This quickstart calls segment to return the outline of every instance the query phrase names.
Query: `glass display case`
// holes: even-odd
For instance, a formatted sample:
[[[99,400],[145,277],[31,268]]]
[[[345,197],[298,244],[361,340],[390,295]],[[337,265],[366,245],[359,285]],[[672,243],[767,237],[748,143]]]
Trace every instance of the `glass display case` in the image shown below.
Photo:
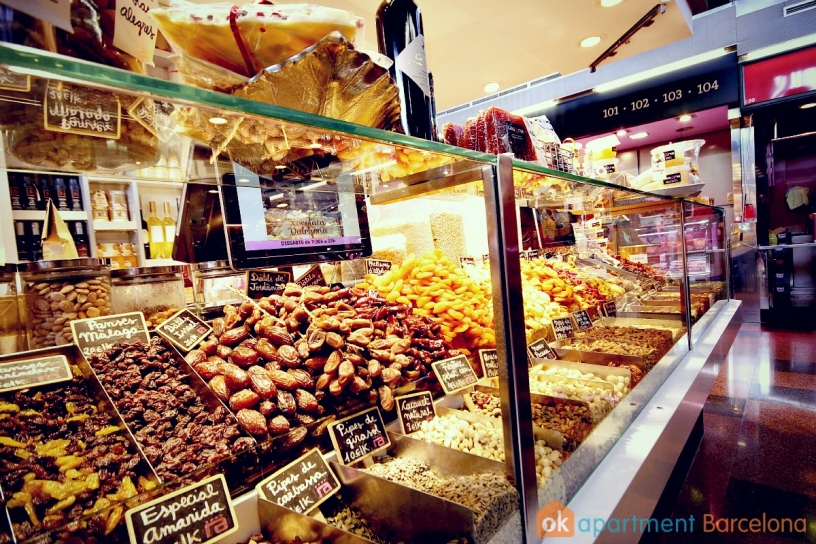
[[[0,64],[6,72],[31,78],[33,89],[48,85],[80,87],[130,103],[139,99],[161,99],[176,130],[211,148],[211,156],[193,152],[183,182],[207,185],[220,197],[229,262],[200,266],[193,274],[197,310],[212,326],[212,335],[185,357],[191,376],[210,409],[241,425],[242,446],[260,455],[229,483],[236,495],[315,447],[324,453],[341,485],[340,499],[321,508],[324,518],[288,509],[285,515],[262,518],[268,532],[290,518],[304,540],[350,528],[337,522],[344,508],[371,519],[369,530],[394,540],[500,542],[535,542],[537,512],[554,501],[567,505],[691,349],[728,299],[728,261],[720,209],[632,190],[552,170],[505,155],[495,156],[357,125],[14,46],[0,45]],[[232,282],[241,270],[278,266],[285,259],[290,266],[344,261],[349,271],[338,285],[284,283],[271,295],[252,302]],[[377,407],[388,430],[374,455],[347,466],[327,430],[332,423]],[[408,436],[394,406],[403,397],[424,392],[433,397],[433,417]],[[125,154],[103,160],[106,170],[134,159],[133,146],[94,146],[95,153]],[[426,514],[410,524],[403,508],[411,502],[446,515],[443,526]],[[269,511],[280,506],[239,496],[235,506]],[[104,364],[93,368],[103,389],[119,388]],[[231,284],[225,289],[207,281],[223,279]],[[3,145],[14,146],[12,126]],[[230,296],[207,295],[216,286]],[[27,103],[42,107],[37,97],[29,97]],[[243,535],[261,529],[243,526]],[[232,138],[239,132],[255,141]]]

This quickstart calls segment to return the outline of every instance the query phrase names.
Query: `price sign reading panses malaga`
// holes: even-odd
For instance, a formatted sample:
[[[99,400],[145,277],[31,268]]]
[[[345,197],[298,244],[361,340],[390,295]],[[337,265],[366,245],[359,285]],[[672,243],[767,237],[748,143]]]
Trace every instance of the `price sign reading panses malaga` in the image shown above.
[[[4,392],[71,380],[73,376],[66,357],[62,355],[53,356],[6,363],[0,365],[0,392]]]
[[[360,461],[389,446],[390,442],[378,407],[374,407],[365,411],[333,423],[329,425],[329,432],[338,458],[342,464],[348,465]]]
[[[333,472],[326,463],[320,451],[315,448],[259,483],[256,488],[259,494],[271,502],[299,513],[309,512],[340,490],[341,486]]]
[[[142,312],[129,313],[71,321],[71,328],[75,342],[85,356],[97,353],[102,353],[117,343],[125,343],[137,341],[148,343],[149,339],[148,330]]]

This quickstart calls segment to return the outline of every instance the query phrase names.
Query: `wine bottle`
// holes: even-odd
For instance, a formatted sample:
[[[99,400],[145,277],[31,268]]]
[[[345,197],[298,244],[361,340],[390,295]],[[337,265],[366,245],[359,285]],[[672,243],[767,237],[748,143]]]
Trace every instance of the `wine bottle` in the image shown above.
[[[30,257],[31,261],[38,261],[43,259],[42,244],[41,234],[43,223],[36,221],[31,221],[31,235],[29,238],[29,243]]]
[[[70,209],[73,211],[83,211],[83,205],[81,195],[80,182],[78,177],[68,177],[68,193],[70,204]]]
[[[148,235],[150,247],[150,255],[152,259],[157,259],[164,258],[164,227],[157,215],[156,201],[149,201],[149,213],[146,221],[148,226]]]
[[[63,177],[58,176],[53,179],[52,190],[53,198],[58,210],[61,211],[69,211],[69,207],[68,192],[66,183]]]
[[[164,254],[165,258],[172,258],[174,241],[175,241],[176,223],[172,216],[171,205],[169,202],[164,202],[163,206],[164,216],[162,220],[162,224],[164,228]]]
[[[21,193],[23,200],[22,202],[24,210],[38,210],[38,194],[33,175],[24,175],[22,179]]]
[[[87,235],[85,232],[85,225],[83,221],[79,221],[74,224],[74,231],[73,236],[78,255],[79,258],[89,257],[89,243]]]
[[[31,257],[28,238],[25,222],[21,221],[14,221],[15,229],[17,252],[17,261],[30,261]]]
[[[23,200],[22,196],[23,192],[21,181],[15,174],[9,173],[8,176],[9,187],[12,210],[23,210]]]
[[[432,109],[433,100],[426,60],[421,12],[413,0],[384,0],[379,6],[376,16],[376,23],[379,52],[394,61],[389,71],[399,90],[402,128],[406,134],[417,137],[432,140],[436,139]]]

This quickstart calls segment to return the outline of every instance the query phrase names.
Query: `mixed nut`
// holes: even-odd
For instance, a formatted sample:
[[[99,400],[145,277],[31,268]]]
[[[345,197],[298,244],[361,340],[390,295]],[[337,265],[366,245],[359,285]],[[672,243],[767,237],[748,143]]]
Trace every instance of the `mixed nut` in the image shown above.
[[[82,531],[108,542],[127,539],[122,521],[124,512],[123,501],[154,487],[149,468],[127,438],[116,417],[98,405],[85,381],[78,377],[68,383],[0,395],[0,484],[12,522],[12,530],[18,542],[45,531],[59,530],[71,523],[69,532]]]
[[[375,459],[375,464],[362,470],[376,476],[458,503],[473,511],[477,543],[487,542],[518,508],[518,494],[515,488],[508,482],[503,474],[485,473],[445,478],[438,475],[426,463],[407,457],[394,458],[386,456]]]
[[[118,344],[101,354],[89,356],[89,362],[157,473],[163,479],[171,479],[195,471],[201,466],[218,463],[245,449],[254,448],[255,443],[251,438],[243,435],[236,420],[223,405],[209,411],[205,401],[189,384],[189,376],[181,370],[173,352],[163,344],[160,338],[154,336],[149,343]]]

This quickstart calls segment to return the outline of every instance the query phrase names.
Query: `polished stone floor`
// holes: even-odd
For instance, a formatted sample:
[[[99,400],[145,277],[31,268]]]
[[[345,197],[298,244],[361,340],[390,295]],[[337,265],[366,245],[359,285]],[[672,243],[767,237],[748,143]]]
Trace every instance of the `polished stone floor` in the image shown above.
[[[727,533],[695,531],[693,535],[663,535],[662,544],[693,542],[724,544],[736,543],[765,544],[783,544],[816,541],[816,332],[773,331],[756,323],[747,323],[742,326],[703,411],[703,437],[674,508],[673,516],[700,519],[707,513],[717,518],[741,518],[808,518],[807,533]]]

